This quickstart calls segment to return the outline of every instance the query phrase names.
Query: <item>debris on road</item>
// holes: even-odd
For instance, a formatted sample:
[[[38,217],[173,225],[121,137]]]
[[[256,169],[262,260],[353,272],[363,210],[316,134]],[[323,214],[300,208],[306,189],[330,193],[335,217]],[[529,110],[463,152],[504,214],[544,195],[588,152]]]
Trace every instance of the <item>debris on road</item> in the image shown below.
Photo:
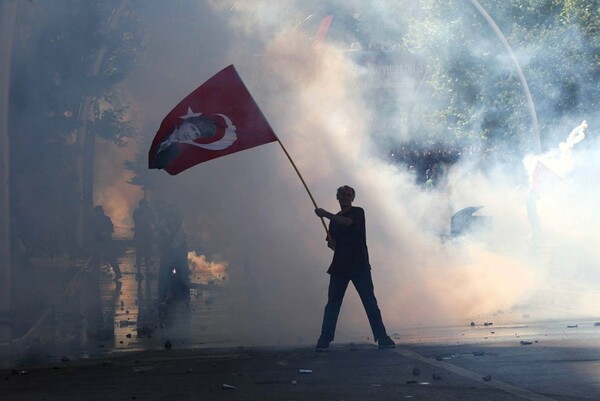
[[[23,370],[19,370],[13,369],[11,371],[11,375],[23,375],[27,374],[27,371]]]

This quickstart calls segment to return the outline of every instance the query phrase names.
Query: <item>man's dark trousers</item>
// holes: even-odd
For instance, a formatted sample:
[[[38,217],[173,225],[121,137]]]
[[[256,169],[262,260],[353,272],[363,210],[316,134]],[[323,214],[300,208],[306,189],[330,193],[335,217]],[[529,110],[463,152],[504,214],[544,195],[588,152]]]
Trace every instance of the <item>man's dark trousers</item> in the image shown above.
[[[329,342],[333,341],[337,322],[343,299],[347,288],[350,281],[352,281],[360,297],[368,317],[375,341],[387,335],[374,292],[374,288],[370,270],[367,270],[362,272],[349,275],[342,275],[334,274],[330,275],[330,280],[328,294],[328,301],[325,308],[321,333],[321,338]]]

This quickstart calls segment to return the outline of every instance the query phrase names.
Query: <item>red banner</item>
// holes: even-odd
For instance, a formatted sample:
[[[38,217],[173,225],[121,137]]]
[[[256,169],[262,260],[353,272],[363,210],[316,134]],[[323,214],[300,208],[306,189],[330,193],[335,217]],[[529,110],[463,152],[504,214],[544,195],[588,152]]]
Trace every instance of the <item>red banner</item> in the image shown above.
[[[327,16],[323,18],[321,22],[318,30],[315,37],[315,43],[318,44],[322,43],[326,38],[331,24],[333,19],[333,15],[327,15]]]
[[[238,74],[234,66],[230,65],[216,74],[181,101],[163,120],[152,143],[149,153],[149,169],[163,169],[173,176],[197,164],[240,151],[278,140],[275,134]]]

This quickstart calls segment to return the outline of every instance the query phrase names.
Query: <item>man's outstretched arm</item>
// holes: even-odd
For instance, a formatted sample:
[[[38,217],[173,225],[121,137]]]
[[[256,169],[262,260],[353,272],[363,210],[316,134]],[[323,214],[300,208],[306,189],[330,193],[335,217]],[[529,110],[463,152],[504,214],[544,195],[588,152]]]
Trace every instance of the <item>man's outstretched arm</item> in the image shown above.
[[[350,218],[345,216],[334,214],[325,210],[321,208],[317,208],[316,210],[315,208],[315,214],[319,217],[324,217],[336,222],[342,225],[347,227],[353,224],[353,220]]]

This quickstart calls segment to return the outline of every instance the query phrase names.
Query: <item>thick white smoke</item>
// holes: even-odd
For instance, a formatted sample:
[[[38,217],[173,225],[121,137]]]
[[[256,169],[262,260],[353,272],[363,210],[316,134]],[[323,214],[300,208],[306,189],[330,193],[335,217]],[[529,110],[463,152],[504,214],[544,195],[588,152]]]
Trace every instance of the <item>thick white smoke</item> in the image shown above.
[[[411,325],[460,324],[502,312],[507,319],[529,309],[531,299],[551,286],[549,260],[563,251],[572,256],[579,238],[571,226],[558,237],[560,224],[574,217],[568,205],[557,199],[549,209],[540,199],[538,210],[543,229],[556,234],[534,252],[531,246],[531,227],[527,212],[528,187],[517,187],[503,175],[511,165],[487,169],[498,173],[483,175],[467,161],[450,169],[446,187],[424,191],[402,167],[390,164],[377,155],[372,128],[380,113],[361,79],[360,70],[333,41],[313,46],[314,33],[303,23],[313,11],[302,7],[302,2],[222,1],[198,8],[195,22],[171,20],[156,28],[157,35],[149,45],[147,67],[132,79],[131,90],[137,93],[150,140],[162,118],[180,99],[224,66],[234,63],[282,142],[292,156],[320,207],[336,212],[335,189],[344,183],[357,189],[356,204],[366,209],[368,240],[376,292],[387,328],[391,333]],[[153,196],[180,206],[193,249],[208,256],[215,255],[229,263],[226,301],[241,342],[246,339],[266,342],[306,340],[312,341],[318,337],[328,280],[326,270],[332,255],[325,245],[325,232],[303,187],[278,144],[270,144],[199,165],[175,177],[153,170]],[[491,239],[480,240],[475,236],[449,242],[440,241],[440,234],[449,234],[451,214],[470,206],[485,206],[478,214],[494,217]],[[339,337],[369,334],[368,322],[353,288],[349,289],[339,322]],[[579,255],[581,265],[596,259],[597,255]],[[546,317],[557,309],[537,309],[537,317]],[[598,215],[581,229],[591,228]],[[594,313],[589,309],[577,312]]]

